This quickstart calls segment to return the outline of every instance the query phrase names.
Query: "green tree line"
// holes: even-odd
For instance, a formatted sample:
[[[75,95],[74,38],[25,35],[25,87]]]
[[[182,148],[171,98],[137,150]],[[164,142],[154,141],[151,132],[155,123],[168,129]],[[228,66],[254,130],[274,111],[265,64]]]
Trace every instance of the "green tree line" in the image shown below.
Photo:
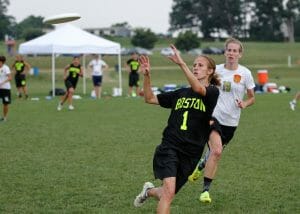
[[[195,29],[202,33],[204,38],[207,39],[214,37],[219,37],[223,34],[236,37],[248,38],[253,40],[272,41],[281,41],[286,40],[294,43],[296,36],[300,41],[300,18],[299,14],[300,6],[300,0],[173,0],[173,6],[170,14],[171,22],[171,30],[191,29]]]
[[[220,38],[230,36],[246,39],[260,41],[290,41],[288,42],[300,41],[300,0],[173,0],[173,4],[170,16],[170,32],[181,31],[176,39],[176,43],[181,50],[190,50],[201,45],[197,34],[202,33],[204,39]],[[18,23],[13,16],[7,15],[7,9],[9,5],[9,0],[0,0],[0,39],[3,39],[5,35],[10,35],[17,39],[22,39],[29,40],[44,34],[45,29],[50,29],[54,27],[43,23],[44,17],[31,15]],[[157,37],[150,29],[136,28],[134,34],[130,41],[134,46],[138,46],[150,49],[154,47]],[[129,24],[125,22],[119,25]]]

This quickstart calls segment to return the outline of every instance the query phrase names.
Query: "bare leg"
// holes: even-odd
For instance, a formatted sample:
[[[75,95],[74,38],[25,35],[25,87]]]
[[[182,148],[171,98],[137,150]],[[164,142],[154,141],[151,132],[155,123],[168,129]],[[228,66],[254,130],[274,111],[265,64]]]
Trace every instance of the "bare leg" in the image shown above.
[[[294,97],[294,99],[293,100],[289,102],[291,110],[293,110],[293,112],[296,108],[297,101],[300,99],[300,91],[298,91]]]
[[[169,177],[171,178],[167,178],[163,179],[163,184],[160,190],[156,191],[156,192],[154,197],[159,198],[159,202],[157,208],[157,213],[160,214],[166,214],[170,213],[170,209],[171,203],[174,198],[175,195],[176,179],[175,177]],[[149,190],[149,196],[151,190]],[[153,191],[155,191],[154,189]]]
[[[3,104],[3,118],[7,119],[5,118],[7,118],[8,110],[8,104]]]
[[[222,152],[222,143],[221,138],[218,132],[214,131],[212,131],[211,135],[210,133],[209,141],[210,153],[207,162],[206,161],[204,176],[208,178],[213,179],[215,176],[217,169],[218,161],[220,160]]]
[[[63,105],[64,103],[68,98],[69,91],[68,93],[68,90],[65,94],[65,96],[64,94],[61,98],[61,100],[60,104]]]
[[[70,105],[72,105],[72,104],[73,98],[72,100],[74,92],[74,88],[69,88],[67,98],[69,106]]]
[[[102,91],[102,87],[101,86],[97,87],[99,88],[99,91],[98,98],[101,98]]]
[[[128,94],[130,96],[132,96],[132,87],[129,87]]]
[[[20,87],[17,88],[18,93],[18,97],[21,98],[22,96],[22,88]]]
[[[25,97],[26,99],[28,95],[27,92],[27,87],[25,86],[23,87],[22,87],[24,95],[25,95]]]
[[[99,86],[94,86],[94,89],[96,98],[97,100],[100,96],[99,90]]]

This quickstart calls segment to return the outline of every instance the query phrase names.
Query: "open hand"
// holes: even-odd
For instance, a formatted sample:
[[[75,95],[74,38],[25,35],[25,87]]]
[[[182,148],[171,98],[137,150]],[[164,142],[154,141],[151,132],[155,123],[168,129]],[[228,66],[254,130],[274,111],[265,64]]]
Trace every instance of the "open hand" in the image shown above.
[[[150,61],[148,56],[142,55],[139,57],[139,61],[141,66],[141,71],[144,75],[148,75],[150,72]]]
[[[180,54],[176,47],[172,44],[171,43],[170,47],[173,51],[174,53],[173,55],[169,55],[168,58],[175,63],[179,65],[185,64],[184,63],[184,62],[180,55]]]

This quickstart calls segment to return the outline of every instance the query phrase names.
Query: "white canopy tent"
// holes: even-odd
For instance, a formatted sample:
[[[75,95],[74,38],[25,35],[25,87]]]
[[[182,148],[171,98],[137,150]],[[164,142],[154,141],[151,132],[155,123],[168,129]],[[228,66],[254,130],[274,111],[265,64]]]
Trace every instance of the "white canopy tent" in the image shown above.
[[[84,56],[87,54],[110,54],[118,56],[118,62],[119,84],[120,91],[122,92],[121,60],[121,48],[120,44],[101,38],[85,31],[72,25],[66,24],[51,32],[37,38],[24,43],[20,44],[19,49],[20,54],[52,54],[52,95],[55,96],[55,58],[57,54],[83,54]],[[83,89],[83,93],[86,94],[86,79],[84,74]],[[83,66],[85,67],[85,56],[84,58]]]

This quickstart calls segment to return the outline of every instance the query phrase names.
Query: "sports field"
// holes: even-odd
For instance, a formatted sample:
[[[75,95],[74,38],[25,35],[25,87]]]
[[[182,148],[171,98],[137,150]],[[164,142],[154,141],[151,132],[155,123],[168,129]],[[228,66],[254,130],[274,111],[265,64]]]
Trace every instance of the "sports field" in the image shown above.
[[[142,98],[126,98],[128,75],[123,71],[124,97],[111,97],[112,88],[118,86],[118,76],[113,69],[117,57],[105,56],[104,58],[111,66],[109,73],[105,76],[103,90],[105,94],[101,100],[90,99],[91,82],[88,77],[88,94],[82,95],[82,79],[76,92],[83,98],[74,101],[75,111],[68,111],[66,107],[59,113],[56,109],[59,97],[49,100],[45,99],[51,89],[50,58],[46,57],[26,58],[30,63],[40,68],[39,76],[28,76],[29,100],[17,99],[13,81],[13,102],[10,106],[8,122],[0,124],[0,213],[155,213],[156,201],[150,198],[142,208],[133,208],[133,201],[145,181],[150,181],[159,186],[159,181],[153,179],[152,168],[152,158],[155,147],[160,143],[162,131],[166,124],[169,111],[159,107],[145,104]],[[300,53],[300,43],[292,44],[270,43],[245,43],[246,51],[242,63],[251,69],[255,78],[257,69],[268,69],[270,82],[291,87],[291,93],[269,94],[257,94],[255,105],[243,111],[239,127],[233,140],[224,152],[217,175],[210,192],[213,202],[208,205],[200,204],[198,199],[202,185],[202,179],[194,184],[187,183],[175,198],[170,212],[183,214],[196,213],[300,213],[300,171],[299,167],[300,159],[300,103],[294,112],[290,110],[288,103],[300,87]],[[179,69],[155,52],[151,58],[153,67],[153,86],[161,87],[165,84],[175,83],[179,85],[186,85],[186,81]],[[72,58],[58,57],[57,87],[63,87],[62,76],[62,67],[69,63]],[[287,55],[292,55],[292,68],[287,67]],[[214,56],[218,64],[222,62],[223,56]],[[194,57],[184,55],[190,65]],[[30,100],[37,96],[38,101]],[[222,43],[214,44],[220,47]],[[9,58],[8,63],[13,61]]]

